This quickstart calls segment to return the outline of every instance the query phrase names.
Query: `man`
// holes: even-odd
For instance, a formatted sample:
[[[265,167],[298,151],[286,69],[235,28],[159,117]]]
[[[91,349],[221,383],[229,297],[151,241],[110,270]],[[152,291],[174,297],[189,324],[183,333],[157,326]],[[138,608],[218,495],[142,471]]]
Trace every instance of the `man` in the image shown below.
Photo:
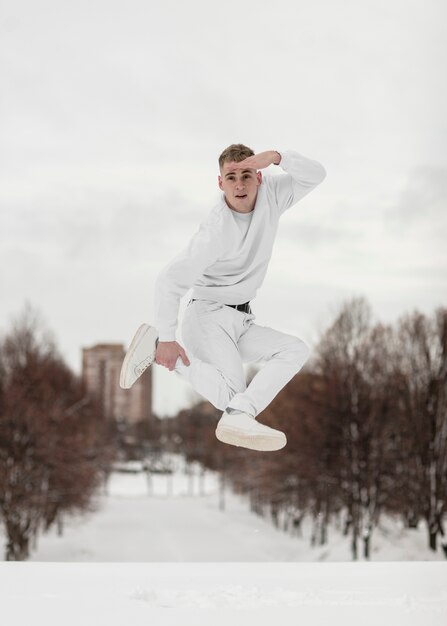
[[[250,305],[265,277],[280,217],[287,210],[318,185],[327,175],[321,164],[294,151],[267,151],[256,154],[243,144],[232,144],[220,154],[218,184],[223,194],[184,249],[162,270],[155,283],[155,313],[154,326],[143,324],[134,336],[122,366],[120,384],[124,388],[129,388],[147,367],[154,362],[176,372],[190,382],[196,391],[224,412],[216,427],[216,437],[224,443],[256,450],[279,450],[286,445],[286,434],[258,422],[257,417],[294,375],[301,369],[308,357],[309,349],[301,339],[254,323],[255,318]],[[192,287],[194,292],[185,312],[182,325],[182,336],[189,353],[175,340],[180,298]],[[247,387],[242,363],[260,361],[266,362]],[[279,166],[286,172],[279,176],[263,176],[260,170],[272,164]]]

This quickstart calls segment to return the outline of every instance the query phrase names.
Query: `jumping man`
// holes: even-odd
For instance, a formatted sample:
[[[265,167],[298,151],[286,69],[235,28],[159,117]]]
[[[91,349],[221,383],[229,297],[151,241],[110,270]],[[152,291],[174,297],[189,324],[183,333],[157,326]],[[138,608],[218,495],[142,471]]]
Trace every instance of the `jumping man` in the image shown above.
[[[287,442],[285,433],[258,422],[257,417],[300,369],[308,359],[309,349],[301,339],[255,323],[250,304],[263,282],[271,256],[279,220],[283,213],[316,187],[326,177],[326,171],[320,163],[291,150],[281,151],[270,150],[256,154],[243,144],[233,144],[224,150],[219,158],[218,186],[223,192],[219,201],[210,211],[186,246],[160,273],[155,283],[154,304],[154,325],[142,324],[135,334],[122,365],[120,381],[121,388],[130,388],[144,370],[154,362],[176,372],[188,381],[196,391],[223,412],[216,429],[216,436],[221,442],[256,450],[280,450]],[[189,355],[175,339],[181,297],[191,288],[193,292],[184,314],[181,331]],[[247,387],[242,363],[265,361],[264,365]],[[278,176],[262,176],[261,170],[272,164],[279,166],[285,173]]]

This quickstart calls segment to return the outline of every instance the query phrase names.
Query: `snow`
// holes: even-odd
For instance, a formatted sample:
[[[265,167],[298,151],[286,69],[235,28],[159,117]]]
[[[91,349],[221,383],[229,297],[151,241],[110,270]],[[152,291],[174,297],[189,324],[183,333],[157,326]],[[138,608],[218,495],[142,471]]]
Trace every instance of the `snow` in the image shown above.
[[[92,625],[123,626],[128,623],[137,626],[150,624],[179,624],[198,623],[228,624],[229,619],[235,624],[271,624],[273,619],[285,623],[306,619],[306,625],[323,623],[377,625],[445,624],[447,601],[444,564],[426,562],[396,563],[171,563],[18,563],[0,563],[0,594],[2,621],[9,626],[33,623],[49,625]]]
[[[106,493],[99,494],[97,500],[98,511],[85,517],[64,520],[64,535],[58,536],[55,530],[41,537],[28,563],[0,562],[0,614],[2,623],[10,625],[45,624],[116,626],[148,624],[155,619],[157,624],[210,624],[244,623],[269,624],[274,620],[287,623],[305,619],[306,625],[323,623],[377,625],[445,624],[447,613],[446,564],[440,552],[433,555],[427,548],[426,529],[410,530],[397,527],[395,521],[387,519],[380,530],[374,530],[372,561],[351,562],[348,539],[332,525],[327,546],[310,547],[310,523],[304,519],[302,537],[292,537],[265,519],[251,513],[246,499],[226,490],[224,511],[219,509],[218,476],[210,472],[205,474],[204,495],[200,495],[198,475],[191,479],[182,472],[179,461],[178,470],[171,476],[154,474],[150,493],[143,473],[113,473]]]

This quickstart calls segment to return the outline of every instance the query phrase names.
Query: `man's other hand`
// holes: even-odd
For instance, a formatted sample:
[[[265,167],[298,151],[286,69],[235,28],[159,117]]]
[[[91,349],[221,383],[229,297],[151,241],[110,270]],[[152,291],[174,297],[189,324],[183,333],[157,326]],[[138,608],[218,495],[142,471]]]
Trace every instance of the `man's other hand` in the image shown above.
[[[171,342],[158,342],[155,358],[155,363],[167,367],[170,371],[174,370],[177,359],[180,355],[185,365],[189,366],[190,362],[184,350],[175,340]]]

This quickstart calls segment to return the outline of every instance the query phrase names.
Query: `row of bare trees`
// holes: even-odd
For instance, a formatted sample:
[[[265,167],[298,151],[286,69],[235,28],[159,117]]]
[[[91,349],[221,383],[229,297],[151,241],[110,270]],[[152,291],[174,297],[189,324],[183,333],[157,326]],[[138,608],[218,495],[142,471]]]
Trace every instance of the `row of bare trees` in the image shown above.
[[[28,305],[0,342],[0,519],[7,537],[5,556],[6,560],[22,560],[27,558],[40,533],[57,524],[60,531],[63,515],[95,510],[93,496],[107,473],[114,456],[113,430],[103,417],[100,406],[87,396],[80,380],[67,366],[59,355],[54,342],[34,310]]]
[[[287,432],[288,444],[281,452],[268,454],[233,448],[220,443],[214,437],[215,422],[222,412],[204,415],[196,408],[183,411],[169,423],[169,429],[181,438],[180,451],[214,469],[220,470],[236,490],[249,495],[253,510],[263,514],[268,513],[277,525],[279,518],[289,520],[290,529],[298,528],[304,515],[310,515],[313,521],[312,542],[321,544],[327,541],[329,521],[343,519],[344,533],[350,540],[353,559],[357,559],[362,541],[364,558],[370,558],[372,531],[378,524],[382,513],[400,517],[408,527],[416,527],[422,520],[426,524],[429,548],[436,550],[440,542],[447,557],[444,523],[447,501],[447,309],[439,308],[431,317],[417,312],[401,317],[394,325],[373,324],[371,310],[364,298],[357,298],[345,303],[321,338],[309,363],[282,391],[260,416],[260,421]]]
[[[248,494],[253,512],[270,516],[274,523],[297,533],[304,515],[313,519],[312,543],[328,542],[329,521],[343,521],[345,535],[350,537],[353,559],[357,559],[361,540],[365,559],[370,557],[372,534],[383,513],[401,517],[407,526],[416,527],[422,519],[426,524],[430,549],[436,550],[440,542],[447,556],[444,523],[447,495],[447,309],[439,309],[430,317],[417,312],[401,317],[394,326],[373,323],[370,307],[362,298],[345,303],[321,338],[309,363],[281,392],[261,415],[261,421],[286,431],[289,445],[278,453],[259,453],[220,444],[213,433],[221,412],[202,405],[181,411],[175,419],[161,421],[148,434],[146,425],[140,429],[139,436],[175,450],[221,473],[221,505],[224,506],[225,484],[231,484],[237,492]],[[26,310],[0,342],[0,519],[7,537],[6,560],[27,559],[34,539],[68,514],[94,510],[94,495],[114,459],[116,447],[114,425],[104,419],[100,405],[87,395],[81,381],[65,365],[49,335],[44,334],[33,310]]]

